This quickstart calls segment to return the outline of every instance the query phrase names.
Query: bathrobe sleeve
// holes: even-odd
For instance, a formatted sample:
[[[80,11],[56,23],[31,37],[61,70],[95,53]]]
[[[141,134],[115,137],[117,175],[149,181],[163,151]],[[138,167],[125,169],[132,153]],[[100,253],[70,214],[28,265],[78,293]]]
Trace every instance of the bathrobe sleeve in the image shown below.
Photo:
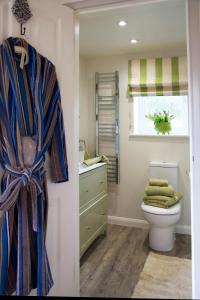
[[[61,99],[59,87],[57,80],[54,89],[55,93],[57,94],[59,99],[57,102],[56,108],[57,112],[57,117],[56,124],[54,130],[52,139],[49,150],[50,158],[51,180],[55,183],[59,183],[64,182],[69,180],[68,173],[68,165],[67,158],[66,143],[63,118],[63,113],[61,103]]]

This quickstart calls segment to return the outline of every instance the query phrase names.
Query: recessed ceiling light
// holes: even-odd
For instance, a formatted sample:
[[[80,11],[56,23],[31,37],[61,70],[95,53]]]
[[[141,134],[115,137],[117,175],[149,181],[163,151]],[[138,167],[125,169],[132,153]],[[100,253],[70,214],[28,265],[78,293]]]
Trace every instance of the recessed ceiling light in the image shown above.
[[[127,22],[123,20],[119,21],[118,20],[118,25],[122,27],[123,27],[127,25]]]
[[[133,44],[137,43],[139,41],[135,39],[131,39],[130,43],[131,42]]]

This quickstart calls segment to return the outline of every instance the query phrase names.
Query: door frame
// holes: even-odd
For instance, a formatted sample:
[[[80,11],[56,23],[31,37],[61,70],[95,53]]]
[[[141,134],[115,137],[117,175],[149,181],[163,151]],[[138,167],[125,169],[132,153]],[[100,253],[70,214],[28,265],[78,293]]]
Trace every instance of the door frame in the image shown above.
[[[58,54],[60,56],[57,67],[62,64],[62,73],[59,69],[58,79],[62,79],[67,80],[64,68],[66,67],[70,70],[72,86],[70,88],[67,101],[63,107],[64,122],[66,126],[70,123],[66,136],[67,146],[69,174],[69,183],[63,183],[57,188],[58,192],[52,187],[51,191],[55,191],[54,195],[49,194],[50,198],[52,195],[52,201],[49,199],[51,208],[55,209],[57,220],[55,224],[56,229],[63,224],[59,233],[54,240],[55,235],[53,231],[51,240],[51,233],[49,240],[53,242],[50,246],[57,242],[58,248],[53,256],[53,260],[55,257],[54,271],[52,266],[52,273],[55,283],[53,288],[51,289],[50,294],[68,296],[79,296],[79,207],[79,186],[78,163],[79,159],[78,146],[78,139],[79,135],[78,124],[78,117],[79,113],[78,106],[79,103],[78,98],[75,99],[76,86],[74,70],[74,33],[73,29],[74,25],[74,11],[63,5],[63,1],[55,0],[33,0],[33,8],[30,2],[30,6],[33,10],[33,15],[42,14],[42,11],[51,17],[51,10],[53,15],[52,21],[58,22],[58,39],[62,36],[63,29],[65,25],[64,34],[68,37],[64,47],[59,47]],[[11,8],[13,4],[14,0],[0,0],[0,43],[10,36],[20,36],[19,31],[20,27],[13,16]],[[64,54],[71,57],[70,65],[65,66],[60,60],[65,60]],[[27,34],[24,38],[30,43],[29,32],[29,25],[32,20],[26,24],[27,30]],[[35,2],[41,6],[35,14]],[[36,290],[32,290],[31,296],[36,295]],[[68,89],[68,85],[62,83],[65,89]],[[60,8],[58,13],[53,8]],[[48,240],[46,246],[49,254]],[[65,24],[62,23],[62,19],[58,20],[62,16]],[[66,107],[71,107],[68,110],[66,116]],[[63,93],[63,89],[61,85],[61,94]],[[68,13],[63,12],[68,10]],[[68,48],[67,44],[71,45]],[[51,8],[50,12],[47,10]]]
[[[191,210],[192,244],[192,275],[193,297],[195,299],[200,299],[200,287],[199,283],[200,273],[200,237],[199,233],[200,225],[200,218],[199,214],[200,210],[200,203],[199,199],[200,191],[200,142],[199,138],[200,118],[200,48],[200,0],[187,0],[186,3],[187,39],[188,61],[189,94],[190,126],[190,146],[191,190]]]
[[[192,291],[194,299],[200,299],[200,285],[197,284],[200,277],[200,257],[199,253],[200,249],[200,235],[198,231],[200,228],[200,218],[199,214],[200,210],[200,201],[197,200],[200,193],[200,141],[198,128],[200,128],[200,53],[200,0],[185,0],[186,12],[187,47],[188,72],[189,94],[189,98],[190,132],[190,169],[191,187],[190,191],[191,199],[191,221],[192,243]],[[76,10],[75,13],[75,58],[76,82],[79,82],[79,15],[109,10],[118,9],[126,7],[150,4],[167,1],[168,0],[130,0],[128,1],[124,0],[124,3],[116,3]],[[79,99],[79,87],[77,83],[76,97]]]

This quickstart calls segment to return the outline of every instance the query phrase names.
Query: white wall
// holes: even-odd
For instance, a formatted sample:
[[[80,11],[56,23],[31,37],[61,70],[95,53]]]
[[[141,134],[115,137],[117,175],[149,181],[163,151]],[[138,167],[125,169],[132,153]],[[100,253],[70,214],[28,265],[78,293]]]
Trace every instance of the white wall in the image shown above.
[[[89,100],[89,83],[87,79],[87,62],[84,58],[80,57],[80,77],[79,75],[80,81],[79,80],[80,88],[79,94],[80,102],[80,115],[79,113],[80,129],[79,133],[80,135],[80,139],[85,139],[87,146],[89,142],[88,135],[89,137],[89,125],[88,120]]]
[[[179,163],[180,185],[180,190],[184,195],[182,216],[179,224],[190,226],[190,194],[189,179],[187,173],[189,170],[189,139],[185,138],[147,137],[149,138],[139,137],[129,137],[129,129],[130,123],[129,119],[130,105],[127,98],[128,59],[131,57],[124,54],[124,56],[101,57],[87,58],[83,59],[87,67],[87,77],[89,96],[89,108],[84,117],[85,122],[88,122],[88,146],[91,153],[95,156],[95,99],[94,95],[95,91],[95,72],[106,72],[119,71],[120,93],[120,161],[121,159],[120,172],[121,181],[118,186],[114,184],[109,184],[109,215],[112,216],[137,219],[143,219],[143,215],[140,208],[142,199],[144,192],[144,188],[149,176],[148,173],[148,165],[149,161],[170,161]],[[185,54],[185,50],[179,50],[172,53],[162,53],[163,56],[170,55]],[[155,53],[148,57],[160,55]],[[84,125],[81,123],[80,128]]]

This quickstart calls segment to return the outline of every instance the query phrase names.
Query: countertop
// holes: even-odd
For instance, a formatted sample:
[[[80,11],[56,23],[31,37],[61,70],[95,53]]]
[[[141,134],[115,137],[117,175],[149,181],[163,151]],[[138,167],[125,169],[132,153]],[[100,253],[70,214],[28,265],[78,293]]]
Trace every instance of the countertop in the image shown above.
[[[79,175],[80,175],[87,172],[102,166],[107,164],[105,163],[97,163],[91,166],[86,166],[85,164],[81,163],[79,166]]]

